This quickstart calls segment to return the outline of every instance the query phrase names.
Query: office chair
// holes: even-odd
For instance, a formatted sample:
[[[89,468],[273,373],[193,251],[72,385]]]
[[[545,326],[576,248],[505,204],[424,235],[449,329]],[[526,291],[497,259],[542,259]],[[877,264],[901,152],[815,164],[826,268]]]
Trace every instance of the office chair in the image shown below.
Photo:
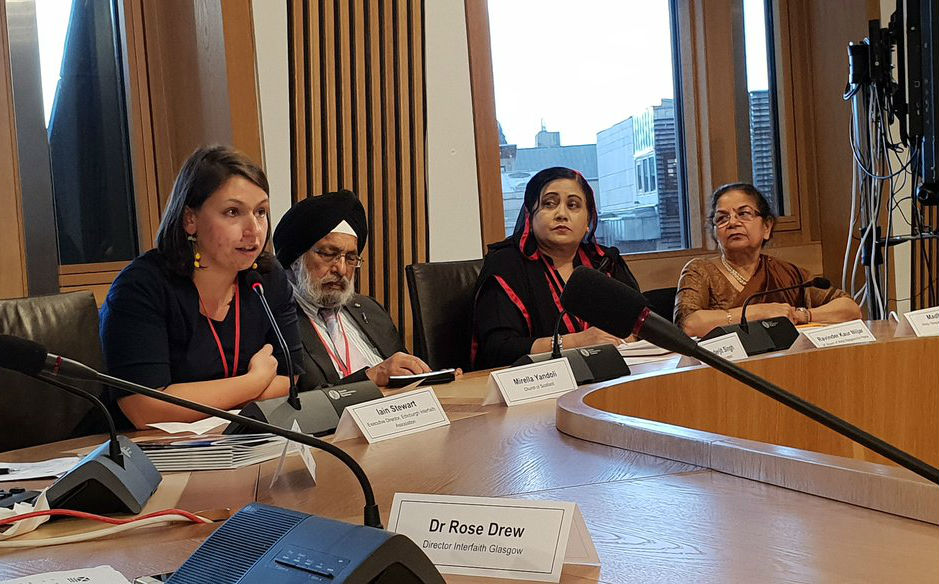
[[[106,431],[106,423],[99,412],[89,402],[40,381],[6,369],[0,370],[0,452]],[[103,359],[98,333],[98,310],[93,293],[84,291],[62,294],[6,300],[0,300],[0,333],[31,339],[45,346],[50,352],[79,361],[99,370],[103,369]],[[97,384],[78,384],[101,399],[104,390]]]
[[[413,316],[415,354],[426,362],[433,369],[462,367],[465,372],[471,370],[470,351],[472,338],[473,291],[483,263],[479,260],[471,260],[429,263],[408,265],[405,269]]]
[[[676,287],[662,288],[650,290],[641,293],[648,299],[651,311],[673,323],[675,299],[677,291]]]

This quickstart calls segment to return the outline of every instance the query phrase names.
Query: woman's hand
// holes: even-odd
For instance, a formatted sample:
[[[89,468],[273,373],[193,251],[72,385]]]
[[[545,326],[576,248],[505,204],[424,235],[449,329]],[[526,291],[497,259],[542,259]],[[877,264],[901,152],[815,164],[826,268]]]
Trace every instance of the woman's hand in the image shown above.
[[[265,344],[262,348],[255,353],[250,360],[247,375],[252,377],[257,381],[260,392],[267,388],[275,378],[277,371],[278,363],[275,357],[273,357],[273,349],[271,344]]]
[[[563,336],[563,344],[564,348],[571,348],[605,344],[612,344],[616,347],[623,342],[623,339],[619,338],[596,327],[592,327],[580,332],[567,334]]]
[[[799,324],[799,319],[794,307],[785,303],[761,303],[748,305],[746,315],[748,321],[752,321],[779,317],[785,317],[795,324]]]

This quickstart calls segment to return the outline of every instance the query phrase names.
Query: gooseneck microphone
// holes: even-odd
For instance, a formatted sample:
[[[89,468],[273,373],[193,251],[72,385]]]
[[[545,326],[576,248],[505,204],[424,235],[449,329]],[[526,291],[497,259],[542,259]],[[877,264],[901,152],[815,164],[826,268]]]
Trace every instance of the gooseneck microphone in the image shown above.
[[[563,309],[558,315],[555,325],[552,340],[552,346],[551,359],[562,358],[562,351],[560,335],[560,327],[564,316],[569,313]],[[612,262],[612,257],[621,255],[619,251],[616,247],[611,247],[606,255],[602,259],[598,265],[597,270],[601,272],[606,272]]]
[[[694,358],[747,385],[775,400],[925,478],[939,485],[939,470],[823,409],[759,377],[730,361],[702,348],[675,325],[651,311],[642,295],[628,286],[597,271],[580,266],[572,274],[561,297],[562,306],[569,312],[619,337],[631,333],[660,347]]]
[[[16,371],[37,379],[91,402],[102,414],[108,425],[109,440],[95,449],[49,487],[46,495],[50,508],[65,508],[96,513],[129,512],[138,514],[161,482],[161,475],[138,446],[124,436],[118,435],[113,418],[104,403],[92,393],[67,383],[60,376],[73,376],[86,379],[83,374],[87,367],[59,356],[48,354],[40,344],[11,335],[0,335],[0,367]]]
[[[740,326],[747,332],[749,329],[746,317],[746,311],[749,304],[757,298],[774,293],[806,288],[811,287],[822,289],[827,289],[831,287],[831,282],[827,279],[823,277],[817,277],[793,286],[784,287],[758,292],[749,296],[742,305]]]
[[[552,346],[551,359],[557,359],[562,357],[562,353],[560,335],[560,326],[564,316],[567,314],[567,310],[562,310],[557,317],[552,338]]]
[[[273,314],[265,295],[262,280],[260,274],[255,271],[249,271],[246,276],[246,281],[259,298],[265,313],[270,322],[282,351],[285,357],[287,368],[289,384],[289,394],[287,398],[287,403],[296,410],[301,410],[301,403],[295,377],[290,351],[280,328]]]
[[[305,434],[289,430],[175,396],[98,372],[90,367],[63,357],[47,353],[43,346],[28,340],[2,334],[0,338],[0,355],[4,356],[0,365],[32,377],[62,376],[95,381],[130,392],[237,423],[259,433],[271,433],[332,454],[350,468],[361,486],[365,500],[364,525],[382,529],[379,511],[369,480],[358,463],[344,451],[332,444]],[[15,360],[14,355],[24,355],[27,359]]]

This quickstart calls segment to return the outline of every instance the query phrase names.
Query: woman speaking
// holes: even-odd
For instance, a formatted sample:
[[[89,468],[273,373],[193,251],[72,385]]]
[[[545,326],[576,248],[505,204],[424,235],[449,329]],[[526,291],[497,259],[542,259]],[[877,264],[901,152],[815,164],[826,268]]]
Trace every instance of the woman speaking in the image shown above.
[[[115,280],[101,309],[100,334],[108,373],[183,398],[228,410],[250,401],[285,395],[289,387],[285,363],[274,332],[258,298],[244,281],[249,269],[260,273],[266,295],[296,364],[301,362],[301,349],[290,288],[282,268],[264,249],[270,237],[268,183],[263,171],[243,155],[225,146],[202,147],[191,155],[180,170],[156,237],[156,248],[135,259]],[[116,394],[118,407],[134,426],[141,428],[158,421],[195,421],[205,415],[146,397]]]

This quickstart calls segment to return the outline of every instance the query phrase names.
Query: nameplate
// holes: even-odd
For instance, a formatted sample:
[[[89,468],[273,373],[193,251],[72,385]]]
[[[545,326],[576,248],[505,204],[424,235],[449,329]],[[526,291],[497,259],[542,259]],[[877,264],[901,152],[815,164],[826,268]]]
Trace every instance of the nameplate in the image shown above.
[[[313,480],[314,484],[316,483],[316,463],[312,453],[312,447],[299,443],[287,440],[279,460],[275,471],[272,476],[269,488],[272,488],[279,477],[282,471],[289,451],[295,451],[299,452],[302,462]],[[293,432],[303,433],[297,420],[294,420],[291,429]]]
[[[877,340],[862,320],[855,320],[848,322],[818,328],[804,329],[800,332],[814,347],[819,348],[831,347],[862,343],[871,342]],[[797,348],[794,343],[793,349]]]
[[[735,361],[749,357],[748,356],[736,331],[710,339],[698,341],[698,345],[704,349],[728,360]],[[679,368],[688,366],[692,366],[702,364],[699,360],[693,357],[687,356],[682,356],[677,365]]]
[[[565,357],[531,364],[514,367],[492,372],[489,378],[487,396],[481,405],[504,403],[508,406],[516,405],[558,396],[577,388],[577,384],[568,360]]]
[[[698,342],[699,346],[719,356],[732,361],[743,359],[748,357],[745,349],[740,340],[739,336],[735,331],[721,336]]]
[[[448,425],[450,422],[432,388],[428,387],[346,407],[337,426],[333,442],[364,436],[369,443],[373,443]]]
[[[559,582],[563,564],[599,566],[599,557],[579,509],[574,502],[545,501],[459,496],[395,493],[387,529],[407,536],[419,546],[442,573],[492,578],[500,578],[547,582]]]
[[[918,337],[935,336],[939,336],[939,307],[933,307],[910,312],[904,314],[904,319],[898,324],[895,336],[908,336],[913,333]]]

